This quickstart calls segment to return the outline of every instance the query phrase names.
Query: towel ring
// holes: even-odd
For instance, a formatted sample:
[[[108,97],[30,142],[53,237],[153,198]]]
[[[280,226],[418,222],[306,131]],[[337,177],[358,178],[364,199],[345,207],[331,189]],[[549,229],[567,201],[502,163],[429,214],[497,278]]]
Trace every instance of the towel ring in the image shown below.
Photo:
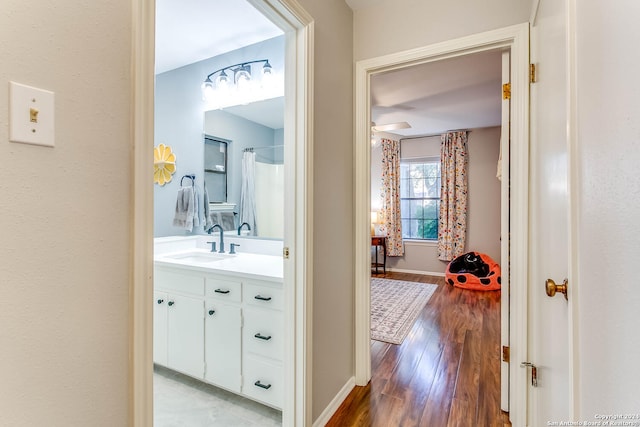
[[[183,181],[186,177],[187,178],[191,179],[192,185],[193,187],[195,184],[195,175],[184,175],[181,179],[180,185],[183,186]]]

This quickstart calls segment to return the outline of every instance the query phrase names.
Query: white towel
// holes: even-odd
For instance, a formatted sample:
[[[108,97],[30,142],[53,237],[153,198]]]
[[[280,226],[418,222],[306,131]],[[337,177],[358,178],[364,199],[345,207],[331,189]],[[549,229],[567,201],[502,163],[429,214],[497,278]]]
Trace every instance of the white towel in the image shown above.
[[[235,222],[235,216],[233,212],[221,212],[219,213],[220,219],[220,223],[225,231],[228,230],[234,230],[236,229]]]
[[[188,186],[190,187],[181,187],[178,191],[173,225],[184,229],[188,231],[192,231],[194,223],[194,217],[196,214],[196,204],[194,187]]]
[[[197,188],[194,184],[193,188],[194,206],[193,227],[196,227],[200,225],[200,218],[199,197],[197,189]]]
[[[203,207],[204,213],[203,220],[203,227],[206,232],[214,225],[211,219],[209,199],[208,192],[206,187],[206,183],[205,181],[203,192]]]

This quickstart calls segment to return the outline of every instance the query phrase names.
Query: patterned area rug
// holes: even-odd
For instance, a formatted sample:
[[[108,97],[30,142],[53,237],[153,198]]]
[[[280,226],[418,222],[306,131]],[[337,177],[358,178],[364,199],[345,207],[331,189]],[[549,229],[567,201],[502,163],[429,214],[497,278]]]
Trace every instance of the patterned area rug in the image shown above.
[[[436,289],[438,285],[413,282],[402,281],[387,279],[371,278],[371,339],[396,344],[401,344],[414,324],[420,312]]]

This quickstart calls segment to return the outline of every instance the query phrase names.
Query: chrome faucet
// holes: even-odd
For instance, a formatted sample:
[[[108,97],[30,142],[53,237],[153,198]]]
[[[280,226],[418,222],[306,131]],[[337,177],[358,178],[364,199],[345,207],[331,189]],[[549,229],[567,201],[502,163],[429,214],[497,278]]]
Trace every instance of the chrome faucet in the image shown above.
[[[247,222],[243,222],[238,228],[237,233],[239,235],[241,235],[241,231],[243,226],[246,225],[248,230],[251,231],[251,227],[250,226]]]
[[[214,229],[218,228],[220,232],[220,248],[218,252],[219,253],[225,253],[224,242],[224,231],[222,227],[218,224],[214,224],[208,231],[209,235],[210,234],[212,233]]]

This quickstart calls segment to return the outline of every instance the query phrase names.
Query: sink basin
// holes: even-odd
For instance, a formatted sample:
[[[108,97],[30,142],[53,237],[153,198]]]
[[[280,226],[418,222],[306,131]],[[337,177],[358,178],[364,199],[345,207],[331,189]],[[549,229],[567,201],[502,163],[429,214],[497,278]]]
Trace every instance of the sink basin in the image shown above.
[[[186,252],[165,256],[168,258],[190,263],[208,263],[222,260],[227,259],[230,255],[216,253],[212,252]]]

